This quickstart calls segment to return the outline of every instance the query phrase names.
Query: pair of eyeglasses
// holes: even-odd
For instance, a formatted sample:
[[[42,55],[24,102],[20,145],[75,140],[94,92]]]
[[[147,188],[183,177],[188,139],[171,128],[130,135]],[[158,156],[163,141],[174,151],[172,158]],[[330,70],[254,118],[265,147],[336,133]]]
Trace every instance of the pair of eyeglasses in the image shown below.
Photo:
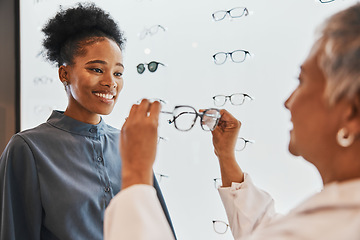
[[[205,131],[213,131],[217,125],[221,117],[220,110],[212,108],[203,110],[205,112],[198,113],[193,107],[184,105],[175,106],[173,112],[161,111],[161,113],[172,114],[173,118],[167,122],[170,124],[174,123],[175,129],[182,131],[188,131],[192,129],[198,117],[200,117],[200,122],[201,128]]]
[[[219,95],[213,96],[214,104],[214,105],[219,106],[224,106],[227,101],[227,99],[229,99],[231,104],[234,105],[242,105],[245,101],[246,98],[253,100],[253,98],[247,94],[243,93],[235,93],[233,94],[228,96],[224,95]]]
[[[224,234],[228,230],[229,226],[230,225],[225,222],[220,220],[215,220],[211,221],[213,222],[213,228],[216,233],[220,234]]]
[[[146,65],[148,66],[148,70],[151,72],[155,72],[157,69],[159,64],[160,65],[165,66],[165,64],[159,62],[153,61],[149,62],[151,63],[142,63],[137,65],[137,71],[140,75],[141,74],[145,71],[145,67]]]
[[[235,151],[241,151],[245,149],[247,144],[250,143],[252,144],[256,142],[253,140],[249,140],[242,137],[239,137],[237,140],[235,147]]]
[[[148,28],[144,28],[144,30],[140,33],[138,35],[141,40],[145,38],[145,37],[149,35],[150,36],[154,35],[154,34],[158,33],[159,29],[164,30],[162,31],[166,31],[166,28],[161,25],[154,25]]]
[[[239,18],[243,16],[247,16],[249,13],[248,9],[245,7],[236,7],[229,10],[222,10],[214,12],[212,15],[213,20],[218,21],[222,20],[228,15],[232,18]]]
[[[35,77],[33,80],[33,81],[35,85],[42,84],[50,84],[54,81],[53,80],[51,77],[45,76],[41,76],[43,77]]]
[[[236,50],[232,52],[219,52],[215,54],[212,56],[215,63],[215,64],[220,65],[225,63],[229,55],[232,61],[236,63],[240,63],[244,61],[245,61],[247,55],[251,56],[250,52],[246,50]]]

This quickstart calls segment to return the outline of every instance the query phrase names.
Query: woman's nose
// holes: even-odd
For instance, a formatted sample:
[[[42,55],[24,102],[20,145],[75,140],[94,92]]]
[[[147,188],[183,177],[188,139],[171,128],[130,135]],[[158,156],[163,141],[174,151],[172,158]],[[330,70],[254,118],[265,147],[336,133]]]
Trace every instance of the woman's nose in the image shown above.
[[[104,76],[104,77],[101,82],[102,85],[105,86],[106,86],[110,88],[116,88],[117,86],[117,82],[116,84],[115,77],[113,76]]]

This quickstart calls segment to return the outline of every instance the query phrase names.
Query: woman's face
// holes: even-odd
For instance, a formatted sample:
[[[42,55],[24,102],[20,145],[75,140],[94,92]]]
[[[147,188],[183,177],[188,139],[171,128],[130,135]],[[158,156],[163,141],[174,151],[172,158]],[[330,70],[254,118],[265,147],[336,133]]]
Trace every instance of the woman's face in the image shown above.
[[[339,129],[339,124],[340,114],[338,106],[330,107],[325,96],[326,81],[323,73],[318,66],[319,53],[323,52],[322,44],[319,42],[315,44],[308,57],[301,67],[301,72],[299,76],[299,85],[290,96],[285,103],[285,107],[290,111],[293,128],[290,133],[289,151],[296,156],[301,156],[318,167],[322,164],[327,164],[326,161],[331,159],[333,152],[337,147],[336,140],[336,134]]]
[[[118,45],[112,40],[106,38],[102,41],[98,41],[85,47],[86,54],[74,57],[74,64],[66,66],[61,66],[59,70],[61,81],[67,81],[68,85],[66,88],[69,100],[65,115],[69,116],[80,121],[92,124],[97,124],[101,120],[99,115],[106,115],[111,113],[113,109],[123,85],[123,80],[122,75],[124,70],[122,53]]]

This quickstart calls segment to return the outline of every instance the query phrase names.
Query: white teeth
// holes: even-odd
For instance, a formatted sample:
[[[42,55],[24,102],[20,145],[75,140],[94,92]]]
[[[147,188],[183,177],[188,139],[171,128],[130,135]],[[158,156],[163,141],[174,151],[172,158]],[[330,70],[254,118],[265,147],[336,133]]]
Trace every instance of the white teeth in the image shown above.
[[[110,100],[113,99],[114,96],[111,94],[98,93],[94,93],[96,96]]]

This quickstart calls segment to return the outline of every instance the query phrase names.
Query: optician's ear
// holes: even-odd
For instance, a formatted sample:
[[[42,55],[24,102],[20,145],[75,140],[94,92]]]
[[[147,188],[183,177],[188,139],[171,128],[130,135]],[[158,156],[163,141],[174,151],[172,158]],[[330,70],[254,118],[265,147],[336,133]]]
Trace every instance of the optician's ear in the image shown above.
[[[347,126],[346,126],[350,134],[353,134],[356,138],[360,138],[360,96],[357,96],[352,102],[347,109],[345,113],[345,121]]]

